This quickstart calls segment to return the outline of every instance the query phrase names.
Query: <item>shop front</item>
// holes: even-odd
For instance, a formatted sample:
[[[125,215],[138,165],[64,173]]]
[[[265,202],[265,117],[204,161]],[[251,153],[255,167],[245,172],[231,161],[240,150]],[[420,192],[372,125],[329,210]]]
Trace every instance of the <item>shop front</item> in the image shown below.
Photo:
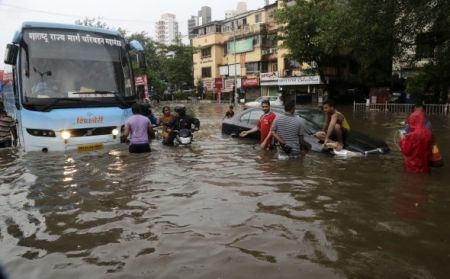
[[[258,77],[252,76],[248,76],[242,79],[242,90],[245,96],[245,101],[249,101],[254,100],[260,96],[261,95],[260,82]]]
[[[295,100],[296,104],[308,104],[315,103],[319,100],[319,96],[321,93],[323,88],[323,84],[321,82],[320,76],[310,76],[290,77],[278,78],[278,84],[279,90],[282,94],[284,100]]]
[[[260,73],[260,77],[261,95],[264,96],[277,96],[280,92],[279,93],[278,80],[278,72],[269,72],[265,73]]]

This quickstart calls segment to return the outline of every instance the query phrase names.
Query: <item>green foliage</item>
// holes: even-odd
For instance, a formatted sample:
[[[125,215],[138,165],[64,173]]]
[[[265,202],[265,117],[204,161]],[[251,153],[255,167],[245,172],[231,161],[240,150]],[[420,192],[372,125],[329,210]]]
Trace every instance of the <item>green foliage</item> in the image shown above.
[[[365,87],[384,85],[389,85],[393,82],[392,73],[392,64],[399,62],[412,64],[420,58],[409,54],[415,50],[417,35],[426,32],[431,33],[429,44],[434,55],[430,58],[430,62],[421,70],[420,87],[416,77],[411,80],[410,91],[425,90],[430,87],[439,87],[441,91],[446,91],[449,85],[450,19],[449,15],[450,1],[444,0],[297,0],[295,5],[279,10],[276,14],[276,20],[282,25],[280,37],[291,54],[291,58],[301,62],[311,63],[313,61],[317,64],[316,73],[320,74],[322,79],[331,66],[335,71],[335,78],[339,83],[343,81]]]
[[[188,100],[189,95],[190,97],[189,93],[181,92],[183,91],[179,90],[173,93],[175,94],[173,96],[174,100]]]
[[[128,36],[126,30],[119,27],[117,31],[121,33],[128,41],[135,40],[139,41],[143,46],[146,59],[146,69],[142,69],[138,67],[136,61],[132,61],[135,75],[139,75],[146,74],[148,79],[149,87],[153,87],[156,92],[161,95],[167,87],[179,89],[193,88],[193,47],[181,45],[181,39],[178,44],[169,46],[161,45],[151,39],[145,32],[135,33]],[[105,23],[101,21],[101,18],[85,18],[76,22],[76,24],[101,28],[112,29]]]

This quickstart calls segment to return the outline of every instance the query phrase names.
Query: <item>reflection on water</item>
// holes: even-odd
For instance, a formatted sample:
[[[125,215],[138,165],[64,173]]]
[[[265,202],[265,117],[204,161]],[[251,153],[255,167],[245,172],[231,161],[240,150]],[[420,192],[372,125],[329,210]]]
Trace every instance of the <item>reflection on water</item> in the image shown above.
[[[275,154],[261,151],[255,142],[222,136],[220,132],[220,122],[226,110],[226,105],[200,104],[192,108],[203,123],[193,145],[186,148],[165,147],[154,141],[151,154],[129,154],[125,145],[91,153],[19,153],[9,150],[0,150],[0,258],[12,278],[219,278],[358,278],[363,277],[386,278],[444,278],[450,270],[447,263],[449,247],[447,236],[450,226],[448,221],[450,196],[447,167],[432,170],[431,175],[414,176],[402,173],[402,156],[396,146],[396,131],[404,116],[375,113],[354,115],[344,108],[353,128],[384,139],[393,151],[385,156],[346,158],[335,158],[324,154],[310,153],[296,160],[277,160]],[[449,154],[449,133],[436,135],[443,154]],[[431,118],[436,131],[449,129],[449,119]]]

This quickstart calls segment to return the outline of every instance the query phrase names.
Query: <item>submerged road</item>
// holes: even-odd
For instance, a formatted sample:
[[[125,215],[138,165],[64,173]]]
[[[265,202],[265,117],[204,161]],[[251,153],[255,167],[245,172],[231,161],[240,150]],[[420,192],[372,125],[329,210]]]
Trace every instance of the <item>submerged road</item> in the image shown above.
[[[433,169],[431,175],[410,175],[403,172],[401,154],[396,146],[396,132],[405,116],[380,113],[356,114],[343,109],[353,128],[387,141],[393,151],[387,155],[341,159],[318,153],[310,153],[301,159],[280,161],[273,153],[263,153],[253,141],[222,136],[219,125],[228,105],[197,104],[190,107],[201,121],[201,130],[195,134],[195,142],[188,148],[163,147],[158,141],[152,142],[152,154],[129,154],[125,144],[90,153],[34,153],[24,154],[10,150],[0,150],[0,261],[11,278],[181,278],[447,278],[450,273],[450,245],[448,236],[450,231],[450,171],[450,121],[448,117],[431,117],[434,131],[441,131],[436,135],[447,165],[440,169]]]

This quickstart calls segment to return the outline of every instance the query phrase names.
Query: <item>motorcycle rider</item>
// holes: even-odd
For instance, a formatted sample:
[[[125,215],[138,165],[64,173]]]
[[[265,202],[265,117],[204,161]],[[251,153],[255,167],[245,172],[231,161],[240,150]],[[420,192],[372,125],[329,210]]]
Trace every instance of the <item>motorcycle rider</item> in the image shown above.
[[[172,121],[167,124],[169,135],[168,139],[163,144],[170,145],[174,145],[174,140],[176,137],[179,130],[186,129],[196,131],[198,131],[200,126],[200,122],[198,119],[186,114],[186,107],[183,105],[179,105],[175,107],[175,111],[177,114],[172,120]]]

